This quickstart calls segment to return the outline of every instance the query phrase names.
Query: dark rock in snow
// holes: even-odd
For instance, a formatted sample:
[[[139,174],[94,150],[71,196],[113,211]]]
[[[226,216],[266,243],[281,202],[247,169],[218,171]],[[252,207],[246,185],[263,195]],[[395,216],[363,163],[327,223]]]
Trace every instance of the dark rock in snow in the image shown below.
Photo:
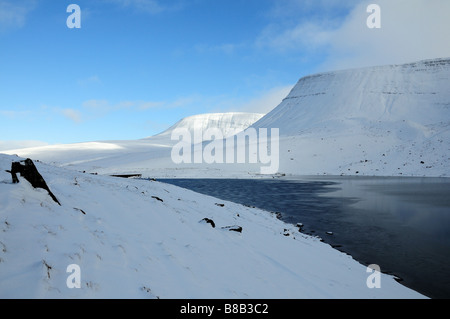
[[[277,219],[281,219],[282,218],[282,214],[279,212],[270,212],[275,215]]]
[[[19,183],[19,178],[18,180],[17,173],[19,173],[23,177],[35,188],[41,188],[47,190],[49,194],[55,202],[61,205],[56,197],[50,190],[48,186],[31,159],[27,158],[26,160],[18,162],[13,162],[11,166],[11,170],[7,170],[7,172],[11,173],[13,183]]]
[[[159,201],[163,202],[164,201],[160,198],[156,196],[153,196],[151,197]]]
[[[213,220],[208,218],[205,218],[201,220],[207,223],[211,224],[212,227],[215,228],[215,224]]]
[[[228,226],[222,227],[222,229],[226,229],[230,231],[233,231],[241,233],[243,229],[241,228],[243,227],[235,225],[233,226]]]
[[[75,208],[74,206],[74,210],[80,211],[82,214],[86,215],[85,211],[81,210],[83,209]]]
[[[111,175],[112,177],[127,178],[141,178],[142,176],[142,174],[119,174],[117,175]]]

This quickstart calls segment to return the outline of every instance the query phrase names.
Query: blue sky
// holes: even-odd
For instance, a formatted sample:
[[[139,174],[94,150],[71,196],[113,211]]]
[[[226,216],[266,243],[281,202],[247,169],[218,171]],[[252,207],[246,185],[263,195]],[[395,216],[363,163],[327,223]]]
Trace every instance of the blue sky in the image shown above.
[[[238,111],[266,113],[275,107],[301,77],[316,72],[383,64],[409,62],[421,59],[450,56],[449,0],[348,1],[326,0],[72,0],[0,0],[0,150],[31,145],[122,139],[137,139],[157,134],[183,117],[200,113]],[[381,6],[381,29],[370,29],[366,27],[367,7],[372,2]],[[81,7],[81,29],[69,29],[66,24],[68,5],[74,3]]]

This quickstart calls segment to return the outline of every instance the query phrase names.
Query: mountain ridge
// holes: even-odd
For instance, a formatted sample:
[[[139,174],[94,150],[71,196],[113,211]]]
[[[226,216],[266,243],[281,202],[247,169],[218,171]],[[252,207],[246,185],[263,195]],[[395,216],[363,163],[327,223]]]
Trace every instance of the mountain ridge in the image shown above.
[[[450,58],[443,58],[399,65],[392,65],[326,72],[304,77],[300,79],[285,99],[274,109],[261,119],[253,124],[254,128],[279,128],[281,137],[280,144],[280,172],[296,175],[330,175],[450,176],[449,156],[450,120]]]

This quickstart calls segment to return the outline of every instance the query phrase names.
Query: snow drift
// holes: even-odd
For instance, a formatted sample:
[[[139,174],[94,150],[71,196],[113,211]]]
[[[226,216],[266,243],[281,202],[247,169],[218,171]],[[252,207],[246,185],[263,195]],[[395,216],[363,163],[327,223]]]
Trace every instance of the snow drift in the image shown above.
[[[12,184],[10,174],[3,171],[19,158],[0,154],[0,298],[263,298],[267,299],[288,298],[423,298],[424,296],[399,284],[392,276],[381,274],[381,289],[369,289],[366,283],[369,275],[366,268],[347,255],[336,250],[316,238],[300,233],[296,227],[284,223],[268,212],[201,195],[184,189],[154,181],[132,180],[82,173],[36,162],[36,166],[62,205],[57,205],[44,189],[34,189],[25,179],[19,177],[20,183]],[[80,288],[70,288],[67,282],[74,264],[80,267]]]

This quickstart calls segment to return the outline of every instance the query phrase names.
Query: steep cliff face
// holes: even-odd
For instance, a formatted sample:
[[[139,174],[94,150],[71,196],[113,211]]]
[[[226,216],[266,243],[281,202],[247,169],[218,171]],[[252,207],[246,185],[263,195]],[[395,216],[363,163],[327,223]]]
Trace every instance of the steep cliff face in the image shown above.
[[[281,171],[297,174],[323,174],[412,175],[441,176],[450,174],[449,158],[450,102],[450,59],[436,59],[401,65],[395,65],[322,73],[302,78],[278,107],[254,124],[255,128],[265,127],[269,128],[278,127],[282,136],[281,144]]]

